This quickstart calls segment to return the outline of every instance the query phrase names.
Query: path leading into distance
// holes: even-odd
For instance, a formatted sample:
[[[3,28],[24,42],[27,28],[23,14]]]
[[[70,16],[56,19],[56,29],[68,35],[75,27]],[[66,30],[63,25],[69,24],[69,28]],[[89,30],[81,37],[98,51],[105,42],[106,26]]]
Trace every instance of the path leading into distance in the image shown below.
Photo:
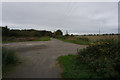
[[[25,42],[9,43],[3,44],[3,46],[4,46],[11,49],[15,50],[18,56],[22,62],[22,63],[15,67],[14,70],[9,71],[11,72],[8,72],[5,78],[61,78],[60,74],[62,71],[62,70],[57,63],[56,58],[57,60],[58,56],[60,56],[70,54],[75,54],[77,53],[77,49],[81,49],[87,47],[84,45],[80,45],[69,43],[54,39],[49,40],[51,41],[37,41]]]

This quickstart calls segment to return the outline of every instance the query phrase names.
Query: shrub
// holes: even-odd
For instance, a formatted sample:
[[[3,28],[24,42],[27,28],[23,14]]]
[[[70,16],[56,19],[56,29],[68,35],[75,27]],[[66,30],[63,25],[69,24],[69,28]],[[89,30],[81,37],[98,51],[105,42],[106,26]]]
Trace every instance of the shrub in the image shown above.
[[[53,38],[61,39],[64,39],[64,36],[60,35],[58,35]]]
[[[93,43],[90,44],[89,47],[85,48],[86,49],[80,50],[78,52],[78,59],[81,63],[86,64],[90,67],[88,68],[91,68],[93,72],[95,72],[100,76],[104,78],[115,78],[120,76],[120,49],[119,51],[120,45],[118,45],[119,43],[114,40],[100,40],[98,41],[97,41]]]
[[[17,63],[18,61],[18,59],[14,51],[6,49],[7,48],[2,48],[2,67],[3,73],[7,72],[8,69],[9,71],[9,65],[13,65]]]

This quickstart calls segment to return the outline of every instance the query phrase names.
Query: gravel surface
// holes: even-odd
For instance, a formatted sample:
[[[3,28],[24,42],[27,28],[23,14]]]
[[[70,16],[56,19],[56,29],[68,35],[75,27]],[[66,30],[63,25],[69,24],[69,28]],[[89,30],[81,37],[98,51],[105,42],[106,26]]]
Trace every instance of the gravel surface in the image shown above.
[[[7,78],[61,78],[60,74],[62,70],[57,63],[57,61],[56,60],[58,56],[70,54],[75,54],[77,53],[77,49],[81,49],[87,47],[84,45],[79,45],[65,42],[59,41],[61,40],[52,39],[49,41],[39,41],[27,42],[23,42],[11,43],[3,44],[3,46],[7,47],[7,48],[15,50],[18,56],[22,62],[22,63],[14,68],[15,69],[7,73],[8,74],[4,77]]]

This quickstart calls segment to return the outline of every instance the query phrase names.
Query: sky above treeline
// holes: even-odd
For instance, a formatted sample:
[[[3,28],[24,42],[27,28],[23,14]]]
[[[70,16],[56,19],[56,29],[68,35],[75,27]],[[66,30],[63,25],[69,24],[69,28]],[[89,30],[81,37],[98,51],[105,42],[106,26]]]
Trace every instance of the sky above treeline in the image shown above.
[[[102,33],[118,33],[118,3],[116,2],[3,2],[2,5],[2,22],[3,26],[6,25],[10,28],[13,29],[29,29],[46,30],[54,32],[58,29],[61,29],[64,33],[65,35],[66,30],[71,34],[95,34],[99,33],[99,30]]]

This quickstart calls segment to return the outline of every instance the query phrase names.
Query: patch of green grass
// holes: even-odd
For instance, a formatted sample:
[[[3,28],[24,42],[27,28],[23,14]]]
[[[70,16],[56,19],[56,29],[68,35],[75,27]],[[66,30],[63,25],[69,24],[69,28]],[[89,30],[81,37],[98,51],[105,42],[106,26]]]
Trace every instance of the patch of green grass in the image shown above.
[[[49,41],[50,39],[50,37],[42,37],[37,41]]]
[[[64,36],[62,37],[56,39],[58,39],[65,42],[68,42],[76,44],[85,45],[89,45],[90,44],[90,40],[87,38],[82,38],[71,36]]]
[[[66,42],[68,42],[76,44],[84,45],[88,45],[90,43],[88,41],[78,40],[72,40],[62,39],[58,39]]]
[[[66,40],[64,41],[69,42],[77,44],[88,45],[90,43],[85,41],[79,40]]]
[[[94,76],[95,79],[96,75],[91,72],[87,67],[87,66],[83,64],[79,64],[78,60],[76,59],[76,55],[65,55],[67,56],[62,56],[58,57],[58,61],[61,66],[61,68],[62,66],[64,70],[63,71],[61,74],[62,77],[64,78],[68,78],[74,80],[72,79],[76,80],[79,80],[81,78],[92,78]]]

